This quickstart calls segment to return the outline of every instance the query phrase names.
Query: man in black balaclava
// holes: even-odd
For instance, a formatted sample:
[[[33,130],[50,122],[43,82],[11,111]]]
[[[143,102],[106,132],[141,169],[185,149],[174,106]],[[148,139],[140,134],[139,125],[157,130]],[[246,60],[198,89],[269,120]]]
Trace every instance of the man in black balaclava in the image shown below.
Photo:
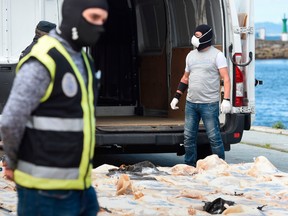
[[[203,24],[198,26],[197,26],[195,30],[191,40],[192,45],[194,45],[197,49],[199,51],[207,47],[211,46],[212,42],[213,32],[211,27],[207,25]],[[201,36],[196,37],[196,32],[201,33]]]
[[[91,172],[92,172],[95,143],[95,114],[97,94],[97,86],[98,80],[92,59],[81,47],[95,45],[100,35],[103,31],[103,25],[108,15],[108,6],[106,0],[64,0],[62,9],[63,19],[59,29],[50,31],[48,35],[42,36],[27,55],[19,61],[16,70],[17,74],[7,102],[3,110],[0,124],[1,136],[5,153],[5,177],[14,181],[17,185],[18,202],[17,211],[18,216],[36,215],[55,216],[69,215],[74,216],[96,216],[99,208],[96,192],[92,185]]]
[[[184,148],[185,146],[185,163],[189,165],[195,166],[198,158],[197,153],[197,138],[200,119],[202,119],[210,142],[211,149],[213,154],[217,154],[220,158],[225,159],[224,148],[223,142],[221,136],[219,119],[220,77],[224,82],[224,97],[221,103],[221,112],[224,114],[231,112],[230,97],[230,91],[231,85],[228,70],[227,61],[223,53],[219,50],[211,46],[213,34],[213,29],[209,26],[204,24],[196,27],[191,42],[196,48],[198,48],[189,52],[186,58],[186,63],[184,75],[182,76],[175,95],[170,105],[173,110],[180,109],[177,105],[182,94],[188,89],[186,100],[185,115]]]
[[[80,50],[84,46],[91,46],[95,44],[99,38],[101,33],[104,32],[103,23],[104,20],[98,19],[100,20],[95,20],[91,22],[90,21],[92,14],[92,9],[96,10],[96,15],[99,16],[99,14],[107,17],[108,16],[104,14],[108,12],[108,5],[106,1],[100,0],[64,0],[62,7],[62,15],[63,19],[60,28],[61,33],[59,34],[65,39],[66,39],[75,50]]]

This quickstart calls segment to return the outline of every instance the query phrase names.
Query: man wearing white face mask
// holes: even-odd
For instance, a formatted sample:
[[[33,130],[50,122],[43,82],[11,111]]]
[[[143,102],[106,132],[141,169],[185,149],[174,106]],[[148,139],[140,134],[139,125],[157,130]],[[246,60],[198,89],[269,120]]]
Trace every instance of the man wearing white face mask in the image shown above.
[[[212,43],[213,31],[211,27],[203,24],[196,27],[191,42],[197,49],[192,50],[186,57],[186,65],[184,74],[180,81],[175,95],[170,105],[173,110],[179,109],[177,105],[181,96],[188,87],[188,90],[186,99],[185,116],[184,145],[185,147],[185,163],[189,165],[196,166],[197,158],[197,136],[200,119],[203,121],[213,154],[217,154],[220,158],[225,159],[224,147],[220,132],[219,113],[219,100],[220,76],[224,81],[224,99],[221,105],[221,112],[225,114],[231,112],[230,95],[230,81],[226,59],[223,53],[211,45]]]

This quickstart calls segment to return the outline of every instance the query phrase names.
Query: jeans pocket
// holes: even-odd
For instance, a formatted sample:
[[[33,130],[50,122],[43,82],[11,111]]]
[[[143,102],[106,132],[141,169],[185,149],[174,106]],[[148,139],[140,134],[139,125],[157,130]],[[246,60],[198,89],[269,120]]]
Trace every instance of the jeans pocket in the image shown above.
[[[69,190],[40,190],[39,189],[38,194],[41,196],[49,198],[60,199],[66,199],[70,197],[71,195],[72,197],[73,192]]]
[[[219,111],[219,103],[217,102],[213,102],[215,103],[209,103],[208,105],[208,109],[213,112],[217,111],[217,108]]]

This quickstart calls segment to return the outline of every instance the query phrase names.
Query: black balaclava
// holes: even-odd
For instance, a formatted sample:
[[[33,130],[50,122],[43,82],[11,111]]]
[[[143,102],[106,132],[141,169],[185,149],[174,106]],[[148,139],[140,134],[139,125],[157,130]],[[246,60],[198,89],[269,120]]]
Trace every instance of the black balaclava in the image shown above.
[[[200,41],[200,44],[197,49],[199,51],[209,46],[211,46],[212,43],[213,31],[211,27],[205,24],[203,24],[198,26],[197,26],[194,32],[194,36],[195,34],[195,33],[199,31],[200,33],[201,31],[202,35],[199,41]]]
[[[83,11],[89,8],[100,8],[108,11],[108,4],[106,0],[64,0],[62,7],[62,21],[60,27],[60,35],[68,41],[73,48],[78,51],[81,50],[82,47],[95,45],[100,36],[103,31],[104,33],[104,27],[101,25],[94,25],[85,20],[82,15]]]

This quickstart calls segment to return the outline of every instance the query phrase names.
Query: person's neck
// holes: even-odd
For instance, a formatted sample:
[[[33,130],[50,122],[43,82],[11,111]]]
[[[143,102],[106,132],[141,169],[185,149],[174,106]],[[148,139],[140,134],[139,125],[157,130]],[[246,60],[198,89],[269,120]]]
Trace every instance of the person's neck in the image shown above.
[[[211,47],[212,46],[207,46],[209,47],[206,47],[200,50],[199,52],[204,52],[210,49]]]

